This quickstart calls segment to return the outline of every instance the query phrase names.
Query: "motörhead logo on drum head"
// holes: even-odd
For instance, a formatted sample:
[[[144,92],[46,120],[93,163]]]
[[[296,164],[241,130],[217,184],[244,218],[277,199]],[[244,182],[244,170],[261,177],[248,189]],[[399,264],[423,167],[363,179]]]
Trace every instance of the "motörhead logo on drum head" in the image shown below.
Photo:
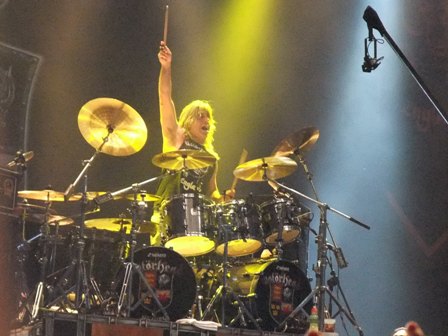
[[[298,267],[291,263],[286,261],[277,261],[267,265],[261,273],[255,290],[257,295],[256,301],[259,315],[263,317],[263,323],[265,328],[272,330],[278,325],[283,322],[311,291],[310,285],[307,278]],[[305,310],[310,310],[310,304],[305,306]]]
[[[149,247],[136,252],[134,260],[140,267],[146,281],[152,289],[159,302],[170,318],[171,322],[185,316],[193,304],[196,296],[196,281],[194,273],[188,262],[179,254],[172,250],[160,247]],[[134,294],[134,304],[138,305],[134,312],[135,317],[147,316],[152,317],[162,316],[162,312],[148,287],[143,279],[135,279]]]

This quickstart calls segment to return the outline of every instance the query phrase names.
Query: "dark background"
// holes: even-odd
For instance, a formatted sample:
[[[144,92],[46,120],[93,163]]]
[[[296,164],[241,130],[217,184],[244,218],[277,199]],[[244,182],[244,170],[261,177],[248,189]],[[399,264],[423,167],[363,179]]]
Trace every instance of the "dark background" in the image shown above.
[[[307,126],[314,126],[320,130],[319,140],[306,155],[319,198],[331,206],[372,227],[366,230],[334,213],[328,213],[328,221],[335,241],[343,250],[349,266],[340,272],[341,285],[358,322],[367,335],[386,335],[410,319],[418,320],[429,334],[444,335],[448,333],[446,302],[448,295],[448,220],[446,214],[448,194],[448,128],[387,42],[378,45],[378,56],[385,56],[381,65],[370,74],[361,71],[367,28],[362,16],[367,5],[371,5],[378,13],[387,30],[445,109],[447,108],[448,54],[448,5],[441,1],[408,0],[394,1],[371,1],[213,0],[172,0],[170,4],[168,43],[174,54],[173,67],[174,97],[178,110],[195,98],[211,100],[218,124],[215,145],[221,157],[218,181],[222,190],[230,185],[242,148],[249,150],[249,160],[267,156],[284,137]],[[165,1],[121,1],[16,0],[3,2],[0,8],[0,42],[18,53],[21,67],[28,66],[28,77],[15,72],[17,85],[30,88],[21,105],[11,105],[2,124],[2,165],[7,164],[17,149],[34,150],[23,189],[40,190],[50,185],[61,192],[80,174],[82,160],[90,158],[94,151],[79,133],[77,117],[82,105],[96,97],[110,97],[124,101],[140,113],[148,128],[148,141],[141,151],[129,157],[98,156],[88,173],[88,191],[115,191],[159,174],[159,169],[151,164],[151,158],[162,151],[157,94],[158,63],[157,56],[159,42],[162,37]],[[237,197],[268,194],[271,190],[262,182],[240,182],[237,186]],[[299,169],[282,182],[312,197],[312,190],[299,164]],[[116,217],[129,206],[124,200],[103,205],[100,212],[89,217]],[[68,216],[79,211],[79,204],[54,204],[60,214]],[[316,247],[312,238],[309,247],[309,276],[314,276],[311,266],[316,263]],[[311,226],[317,230],[319,213],[313,203],[305,202],[316,215]],[[3,72],[8,71],[10,59],[3,57],[0,66]],[[148,185],[147,190],[154,194],[156,185]]]

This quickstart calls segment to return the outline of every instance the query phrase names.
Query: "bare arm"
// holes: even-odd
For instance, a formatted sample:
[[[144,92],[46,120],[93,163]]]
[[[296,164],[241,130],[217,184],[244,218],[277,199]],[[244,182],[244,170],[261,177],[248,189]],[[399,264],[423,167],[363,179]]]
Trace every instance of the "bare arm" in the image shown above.
[[[161,41],[161,47],[158,56],[161,66],[159,78],[159,84],[158,88],[159,94],[160,121],[162,130],[163,140],[163,152],[177,150],[181,145],[184,139],[184,132],[182,128],[178,126],[176,111],[174,103],[172,99],[172,85],[171,68],[172,54],[169,48]]]

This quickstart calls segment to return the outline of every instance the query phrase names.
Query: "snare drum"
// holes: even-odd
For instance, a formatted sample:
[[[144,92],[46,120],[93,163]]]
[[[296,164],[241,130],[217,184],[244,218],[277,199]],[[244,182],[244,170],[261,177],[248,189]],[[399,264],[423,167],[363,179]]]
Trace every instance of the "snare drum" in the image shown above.
[[[282,239],[284,243],[289,243],[295,240],[299,236],[301,231],[300,220],[302,213],[300,207],[296,206],[293,200],[288,198],[276,198],[272,200],[262,203],[261,208],[262,226],[266,243],[270,245],[275,245],[277,242],[280,224],[282,227]]]
[[[256,252],[262,247],[262,233],[260,224],[261,220],[259,213],[258,205],[252,204],[248,204],[243,200],[234,200],[217,206],[217,210],[215,214],[218,230],[218,245],[216,249],[216,253],[223,255],[224,252],[226,237],[228,242],[228,256],[235,257],[245,256]]]
[[[282,260],[273,260],[269,261],[262,261],[236,267],[231,267],[228,280],[229,285],[235,293],[241,295],[242,298],[254,317],[260,320],[263,330],[273,330],[285,320],[292,312],[311,292],[311,287],[308,279],[304,273],[294,264],[290,262]],[[311,300],[304,305],[304,309],[309,314],[312,304]],[[306,316],[300,309],[295,318],[301,315]]]
[[[195,194],[181,194],[173,197],[162,205],[162,219],[167,230],[168,241],[165,243],[165,247],[170,248],[179,253],[185,257],[199,256],[214,251],[215,245],[211,224],[211,201],[207,200],[203,195]]]

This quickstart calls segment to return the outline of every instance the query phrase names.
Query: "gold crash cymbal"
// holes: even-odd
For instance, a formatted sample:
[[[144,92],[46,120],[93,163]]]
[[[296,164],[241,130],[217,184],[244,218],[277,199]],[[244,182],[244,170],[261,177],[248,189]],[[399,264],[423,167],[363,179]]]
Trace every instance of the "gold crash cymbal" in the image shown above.
[[[240,179],[248,181],[263,181],[267,178],[272,179],[277,179],[285,177],[291,174],[297,169],[297,163],[293,160],[289,158],[285,157],[266,157],[262,158],[249,161],[244,163],[238,166],[233,172],[234,176]]]
[[[95,228],[100,230],[104,230],[117,232],[123,229],[128,235],[131,231],[132,222],[131,219],[113,218],[99,218],[95,219],[85,220],[85,228]],[[156,229],[156,224],[152,222],[148,221],[143,221],[137,225],[139,233],[154,233]]]
[[[96,98],[86,103],[81,109],[78,115],[78,126],[85,140],[93,147],[103,153],[115,156],[127,156],[140,151],[146,142],[147,138],[147,128],[145,123],[137,111],[125,103],[113,98]],[[107,141],[102,145],[107,136]]]
[[[176,151],[161,153],[154,156],[152,160],[153,164],[159,167],[171,170],[192,169],[198,169],[206,167],[212,165],[216,162],[216,158],[212,155],[204,151],[192,150],[181,149]]]
[[[294,154],[298,151],[308,151],[315,144],[319,137],[320,132],[317,128],[313,127],[308,127],[300,130],[290,135],[281,141],[276,147],[272,153],[272,156],[278,157],[279,156],[288,156]]]

